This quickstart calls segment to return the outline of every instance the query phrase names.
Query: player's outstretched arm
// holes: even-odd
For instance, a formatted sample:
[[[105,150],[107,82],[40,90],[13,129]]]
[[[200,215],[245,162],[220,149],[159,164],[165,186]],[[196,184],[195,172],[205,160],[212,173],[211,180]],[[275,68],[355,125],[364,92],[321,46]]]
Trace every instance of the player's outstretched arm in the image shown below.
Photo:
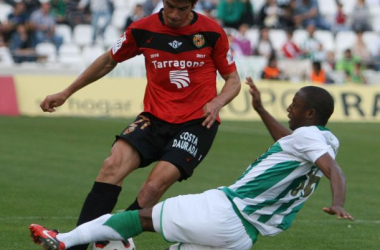
[[[203,107],[204,112],[203,116],[205,119],[202,124],[208,128],[210,128],[213,124],[217,118],[222,107],[229,103],[232,99],[236,97],[240,91],[241,86],[240,78],[236,70],[233,72],[223,76],[225,83],[220,93]]]
[[[332,205],[329,207],[323,207],[323,211],[332,215],[336,214],[340,220],[340,218],[352,220],[355,219],[343,208],[345,200],[345,177],[343,172],[334,159],[327,153],[326,153],[317,159],[315,163],[318,167],[330,181],[332,194]]]
[[[252,98],[252,105],[254,109],[259,115],[266,126],[272,137],[275,141],[283,137],[291,134],[292,132],[287,128],[276,120],[273,116],[269,114],[262,104],[260,92],[254,83],[251,77],[247,77],[246,80],[246,84],[250,87],[249,92],[251,94]]]
[[[61,92],[48,96],[42,101],[40,105],[41,109],[45,112],[54,112],[56,107],[63,105],[68,98],[78,90],[99,79],[114,69],[117,63],[112,57],[109,50],[102,55],[97,58],[74,82]]]

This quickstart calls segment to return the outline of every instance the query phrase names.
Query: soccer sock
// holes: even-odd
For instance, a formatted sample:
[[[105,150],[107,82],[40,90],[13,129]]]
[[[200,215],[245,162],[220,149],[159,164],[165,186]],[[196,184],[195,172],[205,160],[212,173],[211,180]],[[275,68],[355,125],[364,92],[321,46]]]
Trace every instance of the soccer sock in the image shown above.
[[[78,220],[77,225],[79,225],[94,219],[98,218],[98,217],[107,213],[111,213],[117,202],[118,196],[121,191],[121,187],[116,185],[105,183],[99,182],[95,182],[92,189],[88,195],[84,203]]]
[[[97,218],[102,215],[109,213],[111,213],[117,202],[118,196],[121,191],[121,187],[111,184],[99,182],[95,182],[83,205],[77,224],[79,225]],[[87,250],[87,244],[85,245],[79,245],[69,249],[70,250]]]
[[[87,245],[87,243],[98,241],[113,240],[123,240],[123,237],[115,230],[108,226],[104,225],[112,216],[111,214],[107,214],[89,222],[83,224],[79,226],[73,230],[67,233],[60,233],[57,235],[57,239],[65,244],[66,248],[74,246],[83,244]]]
[[[137,210],[143,209],[141,208],[139,204],[137,198],[136,198],[134,202],[126,209],[126,211]]]
[[[136,210],[132,211],[127,211],[115,214],[107,220],[103,225],[108,226],[113,229],[121,235],[126,240],[130,238],[138,235],[143,232],[139,214],[139,211]]]

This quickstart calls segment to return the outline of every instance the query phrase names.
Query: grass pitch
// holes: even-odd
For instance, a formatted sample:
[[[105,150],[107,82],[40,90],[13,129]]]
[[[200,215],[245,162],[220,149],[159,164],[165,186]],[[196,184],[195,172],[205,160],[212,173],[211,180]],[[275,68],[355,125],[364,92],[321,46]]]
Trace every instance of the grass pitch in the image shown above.
[[[28,225],[32,223],[38,223],[50,228],[57,228],[62,232],[72,229],[83,202],[90,189],[103,161],[108,155],[115,134],[119,133],[132,119],[126,119],[0,117],[0,250],[31,250],[40,248],[32,243],[29,237]],[[341,145],[337,160],[347,176],[347,186],[346,209],[357,219],[353,222],[341,221],[322,212],[322,207],[331,204],[330,186],[326,178],[322,180],[316,192],[309,200],[301,211],[290,229],[274,237],[260,237],[253,249],[268,250],[279,249],[338,250],[379,249],[380,221],[380,187],[379,183],[380,171],[380,125],[375,123],[334,123],[327,126],[340,138]],[[181,194],[196,193],[212,188],[233,183],[250,163],[271,145],[272,141],[262,122],[237,122],[223,121],[214,144],[208,155],[188,181],[176,184],[165,194],[164,198]],[[149,167],[135,172],[125,179],[122,192],[115,210],[124,209],[133,201],[141,185],[151,168]],[[157,234],[147,232],[135,238],[137,250],[162,250],[170,245]]]

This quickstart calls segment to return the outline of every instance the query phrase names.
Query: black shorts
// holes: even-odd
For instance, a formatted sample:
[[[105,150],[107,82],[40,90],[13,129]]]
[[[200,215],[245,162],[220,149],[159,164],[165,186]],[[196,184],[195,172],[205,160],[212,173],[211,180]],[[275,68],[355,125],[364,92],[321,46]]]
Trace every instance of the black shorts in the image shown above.
[[[142,113],[127,127],[118,135],[116,136],[116,140],[121,139],[125,140],[137,150],[140,155],[140,168],[145,167],[156,161],[166,161],[171,163],[177,167],[181,174],[179,181],[185,180],[192,175],[194,170],[207,154],[212,145],[218,129],[219,123],[216,121],[210,129],[201,125],[204,119],[199,119],[188,121],[184,123],[178,124],[169,123],[158,118],[149,113]]]

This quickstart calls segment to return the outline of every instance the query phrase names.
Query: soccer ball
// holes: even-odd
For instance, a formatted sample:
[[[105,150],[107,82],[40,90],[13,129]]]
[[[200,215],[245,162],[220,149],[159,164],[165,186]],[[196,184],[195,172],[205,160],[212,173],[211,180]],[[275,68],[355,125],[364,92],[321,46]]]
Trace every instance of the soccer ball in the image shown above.
[[[92,248],[92,250],[136,250],[134,243],[132,239],[129,239],[128,242],[120,241],[106,241],[95,243],[93,243]]]

